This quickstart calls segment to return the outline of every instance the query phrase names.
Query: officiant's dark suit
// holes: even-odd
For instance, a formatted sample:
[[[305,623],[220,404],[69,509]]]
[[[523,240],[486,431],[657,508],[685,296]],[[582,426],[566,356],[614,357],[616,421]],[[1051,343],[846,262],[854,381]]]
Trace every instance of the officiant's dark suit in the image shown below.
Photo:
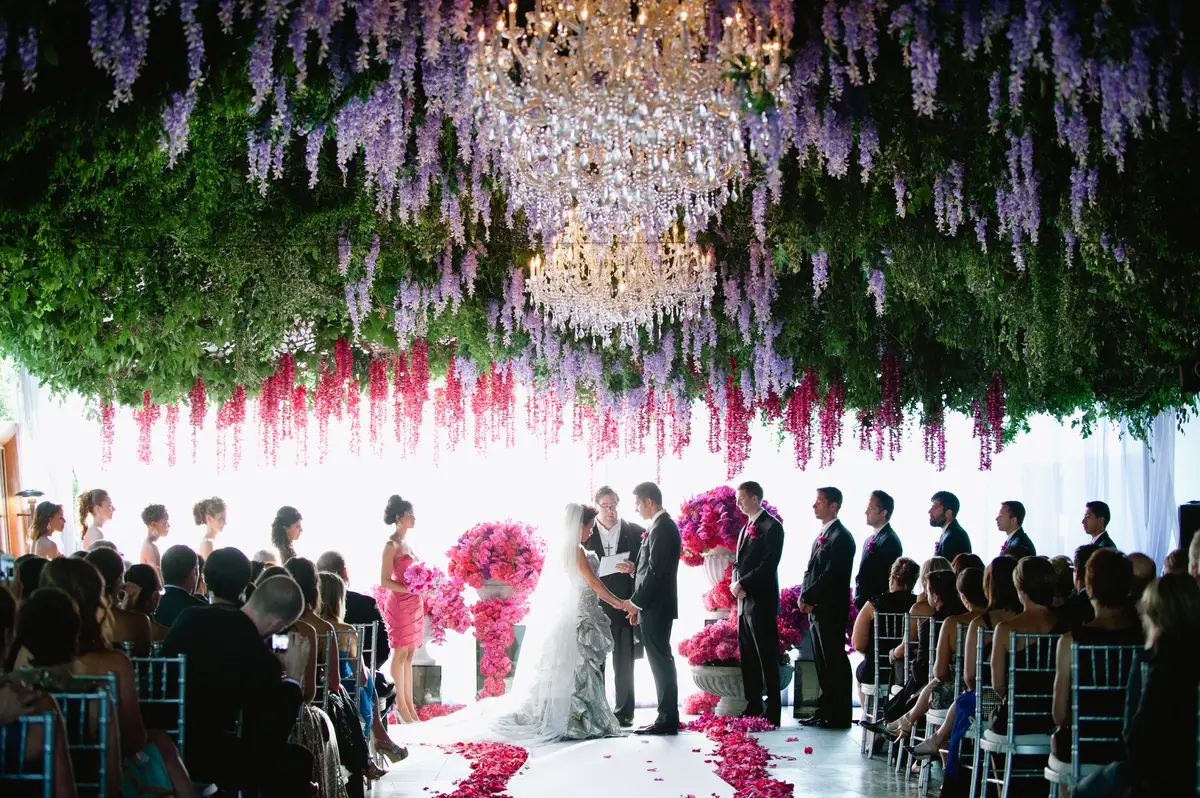
[[[814,722],[829,728],[849,728],[852,714],[851,675],[849,660],[846,651],[846,630],[851,600],[850,585],[856,543],[848,531],[836,517],[827,531],[813,543],[802,587],[801,601],[815,607],[810,615],[814,661],[821,690]]]
[[[780,596],[777,571],[783,548],[784,532],[781,522],[764,510],[740,534],[732,577],[745,591],[745,597],[739,600],[738,643],[744,690],[747,702],[746,715],[761,715],[778,727],[781,720],[781,691],[779,679],[778,617]],[[765,715],[762,698],[765,690],[766,699]]]
[[[889,592],[891,567],[903,554],[902,543],[888,522],[876,532],[865,544],[855,582],[854,595],[854,605],[860,612],[867,602],[879,595]]]
[[[629,602],[640,609],[638,622],[647,659],[655,679],[658,701],[658,715],[653,727],[677,729],[679,725],[678,687],[670,639],[673,622],[678,616],[677,575],[681,551],[681,538],[676,522],[663,510],[650,523],[638,555],[634,592]]]
[[[640,642],[635,641],[635,630],[624,611],[600,602],[611,623],[611,628],[614,640],[613,662],[616,699],[614,713],[621,722],[631,721],[634,715],[635,703],[634,676],[633,672],[636,649],[640,647]],[[606,551],[602,530],[597,526],[585,545],[601,558],[628,552],[630,561],[636,563],[639,555],[644,528],[620,518],[616,547]],[[634,593],[635,575],[617,572],[600,578],[607,588],[619,599],[629,599]]]
[[[945,557],[952,565],[955,558],[960,554],[972,552],[970,539],[964,528],[958,523],[957,519],[953,519],[946,528],[935,546],[935,556]]]

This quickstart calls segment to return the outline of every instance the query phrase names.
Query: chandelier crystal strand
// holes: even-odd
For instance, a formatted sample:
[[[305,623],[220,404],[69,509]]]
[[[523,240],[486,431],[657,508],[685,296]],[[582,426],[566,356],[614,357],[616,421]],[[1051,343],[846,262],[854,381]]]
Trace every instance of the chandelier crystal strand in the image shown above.
[[[573,331],[576,339],[590,338],[609,346],[617,334],[621,347],[635,347],[639,328],[660,329],[665,320],[695,319],[710,308],[716,282],[712,254],[690,239],[678,226],[670,228],[662,238],[650,243],[639,233],[626,243],[614,235],[598,241],[591,237],[579,221],[571,219],[564,232],[548,250],[545,258],[538,254],[531,260],[526,290],[554,329]]]
[[[790,93],[777,90],[788,75],[780,24],[767,28],[739,9],[721,21],[718,40],[709,40],[704,0],[588,0],[584,3],[539,1],[518,27],[516,2],[510,3],[493,25],[479,29],[468,72],[474,114],[481,141],[499,172],[514,206],[522,207],[545,243],[557,238],[570,221],[577,221],[590,237],[659,240],[681,218],[688,234],[701,230],[745,181],[750,168],[742,133],[744,92],[769,92],[782,102]]]

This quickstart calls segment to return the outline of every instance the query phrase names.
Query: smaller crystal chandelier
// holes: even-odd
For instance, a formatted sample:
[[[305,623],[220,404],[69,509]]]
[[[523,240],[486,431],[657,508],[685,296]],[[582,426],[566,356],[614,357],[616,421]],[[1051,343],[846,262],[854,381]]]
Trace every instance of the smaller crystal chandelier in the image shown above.
[[[546,259],[536,254],[531,261],[527,291],[555,329],[573,331],[576,339],[591,338],[610,346],[615,331],[622,346],[634,346],[639,328],[656,329],[667,319],[695,318],[709,309],[717,281],[711,254],[686,235],[677,225],[655,243],[638,234],[628,242],[614,236],[599,242],[590,238],[580,221],[571,218],[561,236],[549,247]]]

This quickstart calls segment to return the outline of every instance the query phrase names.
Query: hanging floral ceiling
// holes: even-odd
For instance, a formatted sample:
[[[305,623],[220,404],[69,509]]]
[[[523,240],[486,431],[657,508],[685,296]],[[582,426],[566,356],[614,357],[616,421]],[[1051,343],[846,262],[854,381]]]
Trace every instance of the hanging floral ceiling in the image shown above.
[[[5,5],[0,28],[0,347],[52,387],[93,394],[105,429],[124,405],[139,421],[143,459],[195,455],[195,430],[215,418],[223,459],[236,466],[252,441],[272,460],[285,440],[301,462],[326,456],[330,421],[348,425],[352,449],[377,450],[389,439],[414,452],[423,418],[434,418],[440,445],[513,445],[519,432],[587,440],[596,459],[629,450],[681,455],[690,444],[725,452],[731,476],[750,453],[750,421],[761,415],[793,443],[798,467],[831,463],[842,440],[845,410],[858,411],[850,437],[882,458],[897,453],[904,426],[920,425],[929,462],[945,467],[944,413],[973,415],[983,468],[1032,413],[1122,417],[1138,432],[1162,409],[1194,410],[1196,400],[1180,391],[1176,364],[1196,354],[1199,320],[1200,74],[1197,70],[1197,9],[1183,0],[1131,3],[1054,0],[846,0],[811,3],[715,0],[703,6],[704,21],[680,36],[707,34],[736,129],[716,184],[684,196],[675,220],[711,261],[716,281],[704,312],[662,317],[612,340],[573,333],[530,299],[530,264],[565,224],[545,195],[529,189],[518,154],[543,151],[486,106],[487,88],[514,75],[502,57],[482,81],[483,51],[533,9],[460,0],[61,0]],[[728,55],[729,35],[739,25],[775,63]],[[708,430],[691,429],[693,402],[707,403]],[[156,425],[168,428],[169,452],[150,451]],[[563,5],[554,12],[587,21],[587,6]],[[191,443],[175,440],[181,414],[194,430]],[[670,219],[637,220],[660,233]]]

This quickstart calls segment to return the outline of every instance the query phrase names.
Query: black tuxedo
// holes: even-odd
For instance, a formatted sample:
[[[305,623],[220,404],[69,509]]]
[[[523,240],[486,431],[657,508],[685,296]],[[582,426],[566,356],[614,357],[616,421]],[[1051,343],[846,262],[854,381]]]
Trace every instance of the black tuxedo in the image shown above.
[[[191,608],[208,606],[207,602],[203,599],[178,586],[167,585],[158,605],[155,615],[155,620],[162,626],[171,627],[182,612]]]
[[[215,783],[232,791],[239,788],[256,787],[282,795],[298,795],[310,779],[312,758],[307,756],[308,769],[296,770],[306,752],[287,743],[303,700],[301,688],[294,681],[283,681],[282,666],[250,619],[243,611],[204,607],[186,611],[179,616],[163,642],[165,656],[187,655],[186,696],[186,721],[188,736],[185,764],[194,779]],[[241,739],[235,735],[238,713],[244,718]]]
[[[376,667],[382,666],[387,660],[390,654],[390,649],[384,620],[380,610],[374,598],[352,591],[346,591],[344,622],[351,625],[376,624],[376,638],[373,642],[369,631],[363,643],[364,648],[369,649],[374,641],[375,662]]]
[[[738,634],[739,652],[748,714],[763,714],[762,695],[766,694],[765,717],[779,727],[781,719],[781,690],[779,682],[778,616],[779,606],[779,588],[777,571],[784,542],[784,531],[780,522],[764,510],[740,535],[732,577],[747,594],[739,602]]]
[[[895,561],[901,557],[903,552],[901,541],[892,528],[889,522],[874,533],[864,546],[854,589],[854,605],[859,611],[873,598],[890,590],[890,572]]]
[[[1001,555],[1005,555],[1013,548],[1023,548],[1032,556],[1036,556],[1036,548],[1033,542],[1023,528],[1019,528],[1010,535],[1002,546]]]
[[[1111,548],[1116,549],[1118,548],[1115,543],[1111,538],[1106,530],[1091,541],[1091,544],[1103,548]]]
[[[972,552],[970,539],[967,533],[955,518],[944,531],[935,546],[934,555],[944,557],[953,565],[954,560],[959,554]]]
[[[627,614],[605,603],[599,602],[609,619],[614,640],[613,661],[616,701],[614,712],[618,718],[632,719],[635,708],[634,673],[634,662],[637,646],[633,627],[629,622]],[[642,527],[621,519],[619,523],[618,541],[612,554],[628,552],[633,563],[637,562],[644,531]],[[635,576],[618,572],[600,578],[606,587],[619,599],[628,599],[633,595]],[[598,527],[589,538],[585,546],[602,558],[608,556]]]
[[[681,551],[681,539],[676,523],[664,512],[651,523],[638,555],[634,591],[629,601],[640,609],[638,622],[645,650],[654,678],[658,695],[658,714],[655,725],[679,727],[679,715],[677,677],[670,641],[673,622],[678,616],[677,575]]]
[[[825,722],[838,726],[850,726],[852,706],[850,665],[846,652],[846,629],[851,601],[850,582],[856,545],[853,537],[836,518],[823,536],[814,541],[801,590],[801,601],[814,606],[810,627],[813,634],[814,663],[821,689],[817,713]]]

